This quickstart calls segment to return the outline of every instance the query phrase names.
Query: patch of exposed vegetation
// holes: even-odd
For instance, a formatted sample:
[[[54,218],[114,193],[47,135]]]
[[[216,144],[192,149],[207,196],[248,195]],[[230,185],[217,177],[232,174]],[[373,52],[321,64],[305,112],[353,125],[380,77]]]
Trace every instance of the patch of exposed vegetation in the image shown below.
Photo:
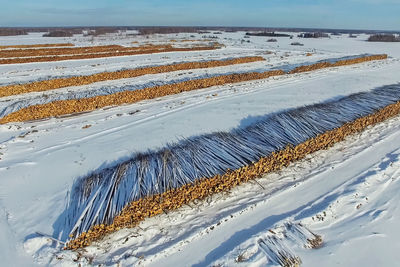
[[[73,33],[69,31],[59,30],[54,30],[56,31],[51,31],[45,34],[43,34],[43,37],[72,37],[73,35]]]

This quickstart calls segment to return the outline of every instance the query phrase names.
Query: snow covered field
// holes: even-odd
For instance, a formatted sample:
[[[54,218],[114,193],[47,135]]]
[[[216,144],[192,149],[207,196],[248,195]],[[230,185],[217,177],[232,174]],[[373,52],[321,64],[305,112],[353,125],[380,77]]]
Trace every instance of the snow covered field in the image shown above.
[[[400,117],[396,117],[367,129],[328,150],[317,152],[283,170],[238,187],[228,193],[219,194],[169,213],[147,219],[135,228],[121,230],[80,251],[62,251],[62,245],[38,232],[51,236],[60,225],[60,217],[68,200],[68,193],[76,179],[93,171],[123,160],[135,153],[145,152],[188,137],[216,131],[225,131],[251,123],[258,116],[324,101],[390,84],[400,83],[400,47],[398,43],[369,43],[365,34],[352,39],[345,35],[322,39],[277,38],[279,42],[269,43],[266,37],[243,38],[244,32],[219,34],[217,41],[227,46],[218,50],[189,52],[175,52],[145,55],[52,62],[0,65],[0,85],[22,83],[50,78],[92,74],[98,72],[190,61],[211,60],[244,56],[263,56],[267,61],[223,67],[147,75],[138,77],[0,98],[0,110],[37,101],[49,101],[73,93],[80,95],[109,88],[136,87],[219,74],[271,69],[296,64],[365,53],[387,53],[390,59],[271,78],[213,87],[96,111],[76,116],[24,123],[11,123],[0,126],[0,251],[1,265],[8,266],[54,265],[75,266],[79,263],[85,265],[200,266],[252,266],[276,265],[259,244],[275,236],[299,258],[304,266],[355,266],[393,266],[399,261],[400,233],[396,226],[400,221],[399,198],[397,193],[400,188]],[[133,41],[159,43],[174,39],[190,38],[191,33],[146,37],[107,36],[92,40],[82,36],[67,38],[42,38],[38,33],[20,37],[0,37],[0,44],[73,43],[78,46],[115,44],[130,45]],[[286,227],[287,223],[295,225],[299,223],[314,234],[321,236],[324,245],[317,249],[304,249],[304,240],[289,240]],[[297,41],[303,43],[302,47],[289,45]]]

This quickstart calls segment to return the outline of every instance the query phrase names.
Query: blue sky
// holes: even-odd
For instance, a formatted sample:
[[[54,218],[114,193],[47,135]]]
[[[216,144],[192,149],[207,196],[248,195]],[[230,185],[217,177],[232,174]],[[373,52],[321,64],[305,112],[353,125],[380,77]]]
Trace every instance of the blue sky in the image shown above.
[[[119,25],[142,25],[219,26],[250,26],[273,27],[305,27],[328,28],[365,29],[400,30],[400,0],[261,0],[200,0],[196,1],[188,0],[87,0],[71,0],[67,1],[53,0],[0,0],[1,5],[0,16],[0,26],[36,26]]]

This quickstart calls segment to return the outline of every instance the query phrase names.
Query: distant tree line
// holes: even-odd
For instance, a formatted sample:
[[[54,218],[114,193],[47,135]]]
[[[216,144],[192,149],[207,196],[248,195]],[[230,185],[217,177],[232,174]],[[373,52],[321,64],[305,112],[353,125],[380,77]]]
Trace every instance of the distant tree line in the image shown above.
[[[372,42],[400,42],[400,38],[398,35],[397,37],[393,34],[373,34],[375,35],[370,35],[370,36],[367,41]]]
[[[69,37],[73,36],[73,33],[69,31],[57,30],[53,31],[51,31],[47,33],[43,34],[43,37]]]
[[[163,34],[178,33],[182,33],[184,32],[189,33],[193,33],[198,31],[198,28],[192,27],[145,27],[139,29],[139,34],[143,35],[156,34]]]
[[[276,37],[289,37],[292,35],[287,34],[271,32],[247,32],[246,35],[249,36],[259,36]]]
[[[102,35],[110,33],[115,33],[119,32],[119,29],[114,27],[100,27],[93,30],[89,30],[87,34],[87,35],[91,35],[96,36]]]
[[[327,33],[319,32],[311,32],[307,33],[302,33],[297,36],[300,38],[329,38],[329,35]]]
[[[58,29],[52,30],[47,33],[43,34],[43,37],[70,37],[74,35],[75,34],[82,34],[83,30],[78,28],[76,29],[71,29],[66,28],[62,29]],[[95,36],[103,35],[109,33],[114,33],[119,32],[119,28],[113,27],[97,27],[93,29],[83,29],[87,31],[86,32],[85,35],[88,36],[90,35]]]
[[[0,36],[10,36],[23,35],[27,35],[28,33],[25,29],[13,28],[0,28]]]
[[[334,29],[303,28],[290,28],[268,27],[239,27],[201,26],[182,27],[170,26],[78,26],[74,27],[19,27],[15,28],[11,27],[0,27],[0,35],[19,35],[26,34],[30,32],[42,32],[63,31],[70,32],[74,34],[81,33],[84,31],[89,32],[91,31],[98,32],[111,31],[111,29],[123,31],[130,30],[137,30],[141,34],[152,34],[157,33],[161,34],[168,33],[180,33],[185,32],[194,33],[199,31],[203,34],[207,33],[224,31],[225,32],[234,32],[241,31],[259,34],[259,36],[268,36],[275,37],[270,33],[279,32],[296,32],[300,33],[303,32],[307,33],[326,32],[333,33],[334,35],[345,34],[358,34],[362,33],[371,34],[379,34],[383,33],[388,34],[399,34],[395,31],[388,31],[362,30]]]

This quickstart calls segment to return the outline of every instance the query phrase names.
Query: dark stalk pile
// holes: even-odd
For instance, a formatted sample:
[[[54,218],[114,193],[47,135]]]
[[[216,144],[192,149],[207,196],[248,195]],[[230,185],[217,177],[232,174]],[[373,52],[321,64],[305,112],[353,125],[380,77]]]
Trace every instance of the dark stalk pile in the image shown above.
[[[133,227],[146,218],[171,210],[176,209],[196,199],[203,199],[212,194],[228,190],[242,183],[287,166],[292,162],[303,158],[309,154],[322,149],[326,149],[350,135],[361,131],[367,127],[383,121],[400,113],[400,84],[383,86],[367,92],[358,93],[334,100],[266,115],[247,127],[235,129],[229,132],[218,132],[192,137],[175,144],[169,145],[159,150],[138,154],[129,159],[104,169],[100,169],[84,177],[79,178],[72,189],[69,203],[63,215],[66,219],[63,228],[54,234],[64,240],[69,240],[67,248],[74,249],[86,246],[107,234],[125,227]]]

